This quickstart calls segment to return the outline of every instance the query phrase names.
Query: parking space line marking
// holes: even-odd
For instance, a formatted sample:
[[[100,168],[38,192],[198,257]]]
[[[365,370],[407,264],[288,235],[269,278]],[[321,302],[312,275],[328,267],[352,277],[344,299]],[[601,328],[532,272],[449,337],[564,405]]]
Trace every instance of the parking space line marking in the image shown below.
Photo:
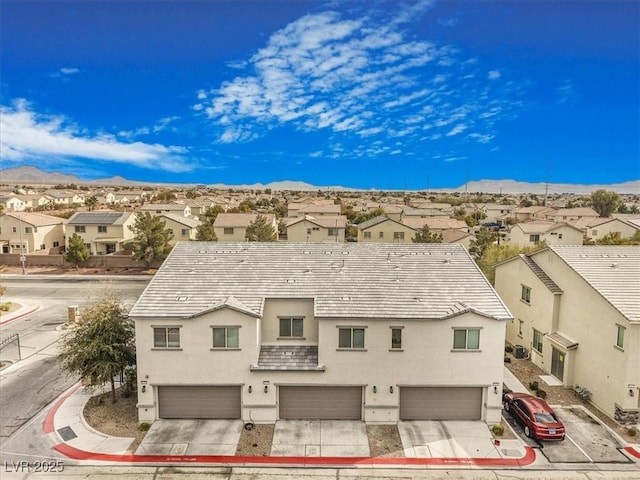
[[[565,433],[565,438],[570,440],[578,449],[589,461],[589,462],[594,463],[593,459],[574,441],[573,440],[569,435]]]

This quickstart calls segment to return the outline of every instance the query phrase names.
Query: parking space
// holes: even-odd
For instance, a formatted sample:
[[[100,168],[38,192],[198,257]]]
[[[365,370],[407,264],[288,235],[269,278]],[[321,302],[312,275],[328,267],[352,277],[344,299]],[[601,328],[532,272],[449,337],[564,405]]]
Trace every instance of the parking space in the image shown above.
[[[608,428],[581,406],[574,407],[553,407],[556,414],[565,426],[566,430],[566,437],[564,441],[552,441],[539,443],[524,436],[522,426],[508,413],[504,411],[504,418],[523,439],[530,446],[540,449],[541,453],[552,463],[628,463],[632,462],[620,450],[622,446]]]
[[[331,457],[335,456],[346,457],[368,457],[370,453],[366,425],[360,421],[334,420],[279,420],[275,424],[271,455],[276,456],[284,456]]]

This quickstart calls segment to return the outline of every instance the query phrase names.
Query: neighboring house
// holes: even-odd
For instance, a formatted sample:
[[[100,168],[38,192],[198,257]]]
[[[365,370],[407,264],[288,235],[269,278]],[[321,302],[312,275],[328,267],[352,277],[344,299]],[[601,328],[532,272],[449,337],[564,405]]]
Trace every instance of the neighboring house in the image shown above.
[[[288,217],[295,217],[307,214],[315,214],[317,215],[321,212],[330,215],[340,215],[340,205],[335,204],[334,200],[328,199],[319,199],[303,198],[296,202],[289,202],[287,205]],[[322,207],[316,211],[313,211],[313,207]],[[337,213],[334,206],[338,206]]]
[[[200,222],[192,218],[188,218],[179,214],[167,213],[156,215],[165,221],[166,227],[173,235],[173,238],[170,243],[174,244],[180,241],[188,241],[196,239],[197,228],[200,224]]]
[[[167,213],[177,214],[188,218],[191,214],[191,209],[189,205],[182,204],[176,203],[171,203],[169,204],[146,204],[140,207],[140,211],[144,212],[148,212],[155,215],[159,215]]]
[[[71,236],[75,233],[83,238],[92,255],[97,255],[110,254],[123,249],[124,244],[132,240],[134,236],[132,229],[136,216],[134,213],[127,212],[101,211],[95,211],[91,212],[78,212],[68,219],[66,230],[67,242]]]
[[[314,204],[306,205],[298,209],[296,213],[296,216],[310,215],[315,217],[324,216],[331,216],[333,217],[341,215],[341,206],[338,204],[330,203],[328,204]]]
[[[427,226],[428,226],[431,232],[440,233],[446,230],[457,230],[465,233],[469,233],[470,228],[465,221],[446,217],[433,217],[429,218],[413,217],[404,217],[401,223],[415,230],[419,230]]]
[[[49,253],[49,249],[65,247],[65,239],[64,219],[39,213],[18,213],[8,212],[0,217],[0,242],[2,254],[13,253]]]
[[[594,209],[587,207],[581,207],[577,208],[563,208],[559,209],[553,214],[551,219],[557,222],[570,222],[575,221],[581,219],[595,219],[599,217],[598,213]]]
[[[439,232],[442,236],[442,243],[454,243],[461,244],[468,250],[470,246],[471,241],[475,239],[474,235],[470,233],[461,231],[457,229],[447,229]]]
[[[640,246],[552,246],[528,255],[520,255],[496,265],[495,288],[514,315],[514,321],[507,326],[507,341],[514,345],[522,345],[531,351],[531,361],[569,387],[580,386],[591,392],[591,401],[600,409],[622,423],[637,424],[640,420],[640,300],[638,285],[640,277]]]
[[[407,218],[419,218],[442,217],[447,217],[450,215],[443,211],[438,209],[434,209],[424,208],[420,209],[409,207],[404,207],[402,211],[401,219],[403,220]]]
[[[518,207],[515,205],[507,205],[492,203],[487,203],[478,207],[478,210],[487,216],[479,223],[497,223],[502,224],[506,223],[506,218],[512,217],[514,210]]]
[[[0,202],[3,206],[5,211],[24,211],[25,207],[25,203],[23,199],[22,199],[17,195],[9,195],[0,197]]]
[[[246,241],[245,235],[247,227],[256,220],[259,214],[266,218],[268,224],[271,224],[277,236],[278,228],[278,223],[274,214],[240,213],[219,213],[214,222],[214,231],[219,242],[242,242]]]
[[[632,238],[636,233],[640,231],[640,227],[624,220],[617,218],[599,218],[592,219],[586,224],[584,229],[586,237],[591,240],[597,241],[610,234],[617,234],[622,238]]]
[[[349,419],[392,424],[400,420],[483,420],[492,424],[500,421],[505,325],[513,317],[461,245],[362,245],[350,243],[323,244],[182,242],[177,244],[129,313],[135,323],[138,382],[138,420],[152,421],[158,418],[234,418],[268,424],[278,419]]]
[[[517,224],[511,227],[509,242],[522,248],[534,246],[544,241],[548,245],[554,245],[558,244],[567,245],[581,245],[583,242],[583,233],[580,229],[568,224],[548,221],[530,221]]]
[[[375,243],[411,243],[415,235],[415,230],[411,227],[385,216],[381,215],[361,223],[357,225],[358,229],[358,242]]]
[[[80,205],[84,203],[84,197],[81,195],[71,191],[59,190],[46,190],[45,195],[49,197],[54,204],[63,206]]]
[[[513,210],[512,215],[516,220],[518,222],[524,222],[534,220],[544,220],[551,216],[555,215],[556,210],[550,207],[540,206],[532,206],[530,207],[523,207],[517,208]]]
[[[99,204],[104,205],[111,205],[116,203],[116,195],[112,192],[97,192],[92,196],[95,196],[98,201]]]
[[[326,243],[345,242],[345,230],[347,222],[346,216],[323,216],[317,217],[306,215],[305,216],[289,219],[286,224],[287,238],[288,242]]]

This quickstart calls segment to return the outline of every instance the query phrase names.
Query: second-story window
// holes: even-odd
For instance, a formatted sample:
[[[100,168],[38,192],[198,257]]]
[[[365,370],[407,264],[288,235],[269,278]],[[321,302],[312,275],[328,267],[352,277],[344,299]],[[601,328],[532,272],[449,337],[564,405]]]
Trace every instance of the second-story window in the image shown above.
[[[618,325],[617,328],[617,333],[616,346],[622,349],[624,348],[624,341],[625,327]]]
[[[154,348],[180,348],[180,327],[153,327],[154,341]]]
[[[86,233],[86,227],[83,225],[76,225],[75,228],[75,232],[78,233]]]
[[[107,233],[107,226],[105,225],[98,225],[98,233]]]
[[[402,349],[402,328],[397,328],[399,327],[393,328],[392,326],[391,331],[391,349],[394,350],[398,350]]]
[[[328,236],[338,236],[338,229],[336,228],[328,228]]]
[[[287,318],[279,318],[279,337],[290,338],[303,338],[303,319],[301,318],[285,317]]]
[[[234,233],[234,229],[229,227],[225,227],[223,231],[224,234],[226,235],[230,235]]]
[[[394,232],[394,239],[399,240],[403,240],[404,238],[404,232]]]
[[[531,302],[531,288],[527,286],[523,285],[522,284],[521,295],[521,300],[528,304],[532,303]]]
[[[338,347],[341,349],[364,349],[364,335],[365,329],[356,327],[339,327],[339,343]]]
[[[239,348],[239,327],[235,326],[227,326],[223,327],[213,327],[213,348],[218,349],[235,349]]]
[[[479,345],[480,329],[474,328],[454,328],[454,341],[453,348],[456,350],[479,350]]]

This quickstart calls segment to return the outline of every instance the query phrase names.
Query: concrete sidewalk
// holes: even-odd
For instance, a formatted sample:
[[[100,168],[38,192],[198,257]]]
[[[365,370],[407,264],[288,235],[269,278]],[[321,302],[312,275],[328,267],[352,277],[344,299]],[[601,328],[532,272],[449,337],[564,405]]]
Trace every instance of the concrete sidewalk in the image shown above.
[[[531,393],[519,380],[505,365],[504,369],[504,373],[503,382],[507,388],[514,392],[525,393]]]

